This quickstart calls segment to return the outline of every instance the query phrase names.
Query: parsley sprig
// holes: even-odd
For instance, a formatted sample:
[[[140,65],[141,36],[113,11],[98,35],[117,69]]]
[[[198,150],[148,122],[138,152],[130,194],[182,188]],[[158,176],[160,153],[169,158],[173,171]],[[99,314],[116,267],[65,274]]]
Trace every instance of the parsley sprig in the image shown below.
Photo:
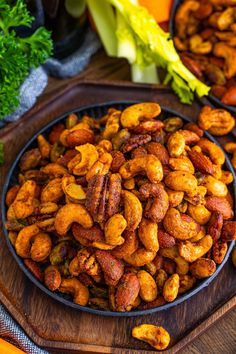
[[[19,90],[20,86],[24,81],[32,68],[36,68],[46,60],[52,53],[52,43],[50,33],[43,27],[38,28],[31,36],[22,38],[17,35],[14,28],[22,25],[30,27],[34,18],[29,13],[23,0],[17,0],[14,6],[10,5],[7,0],[0,0],[0,119],[2,119],[16,109],[19,105]]]

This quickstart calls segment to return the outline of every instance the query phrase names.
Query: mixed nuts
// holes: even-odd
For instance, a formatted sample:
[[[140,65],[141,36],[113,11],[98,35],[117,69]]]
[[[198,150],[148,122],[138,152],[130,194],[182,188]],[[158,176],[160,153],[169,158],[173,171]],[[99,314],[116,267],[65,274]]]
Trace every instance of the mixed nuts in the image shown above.
[[[228,186],[233,180],[232,173],[223,169],[225,158],[221,149],[211,141],[203,137],[203,130],[193,123],[186,123],[178,117],[170,117],[165,120],[158,120],[161,110],[159,104],[146,102],[133,105],[121,111],[110,108],[105,116],[99,119],[83,116],[80,121],[74,113],[68,116],[65,123],[55,124],[48,136],[38,135],[38,147],[24,153],[19,164],[18,184],[11,187],[7,192],[6,203],[8,208],[6,225],[11,243],[30,271],[51,290],[70,294],[74,302],[83,306],[120,312],[156,307],[175,300],[178,296],[193,288],[197,281],[210,276],[216,271],[216,265],[222,263],[230,242],[236,239],[236,223],[233,219],[233,202]],[[163,329],[145,328],[147,342],[157,333],[162,336]],[[165,347],[170,339],[165,332],[165,338],[156,344],[157,349]],[[133,331],[134,337],[142,337],[142,325]],[[214,119],[214,129],[219,129],[223,120],[218,125]],[[202,109],[200,119],[207,109]]]

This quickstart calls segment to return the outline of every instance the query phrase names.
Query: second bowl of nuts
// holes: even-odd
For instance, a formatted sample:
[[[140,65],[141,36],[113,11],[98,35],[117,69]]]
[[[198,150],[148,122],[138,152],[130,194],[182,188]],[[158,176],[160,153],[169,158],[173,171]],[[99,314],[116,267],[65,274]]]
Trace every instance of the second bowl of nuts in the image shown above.
[[[214,138],[184,116],[154,102],[135,103],[131,102],[112,102],[82,108],[57,119],[39,131],[20,152],[9,173],[4,188],[2,199],[3,220],[7,244],[20,267],[31,280],[48,295],[68,306],[96,314],[108,316],[135,316],[167,309],[189,298],[208,285],[219,273],[231,252],[236,234],[236,224],[234,220],[235,188],[234,171],[228,159]]]

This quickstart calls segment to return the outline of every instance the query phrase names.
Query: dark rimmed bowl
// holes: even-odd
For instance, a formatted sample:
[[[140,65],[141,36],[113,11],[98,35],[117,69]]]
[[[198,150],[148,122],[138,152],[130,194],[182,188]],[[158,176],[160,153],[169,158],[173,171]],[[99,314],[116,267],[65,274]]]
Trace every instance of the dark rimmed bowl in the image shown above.
[[[171,11],[170,21],[169,24],[169,30],[171,34],[172,37],[174,37],[175,33],[175,17],[177,9],[179,6],[183,1],[184,0],[174,0],[173,5]],[[236,107],[224,104],[221,100],[214,96],[213,94],[209,93],[207,97],[208,97],[211,102],[217,107],[220,107],[225,109],[229,111],[234,114],[236,114]],[[199,97],[200,102],[202,102],[204,106],[206,103],[204,100],[204,98],[202,99]],[[176,48],[177,52],[179,51]]]
[[[233,248],[234,242],[230,243],[227,253],[222,264],[218,265],[215,273],[211,277],[201,281],[198,281],[196,286],[186,293],[180,296],[174,301],[159,307],[145,310],[135,310],[131,312],[116,312],[99,310],[81,306],[72,302],[71,298],[69,295],[58,292],[53,292],[44,286],[44,284],[37,280],[24,264],[23,260],[17,255],[14,248],[9,240],[7,230],[3,227],[5,238],[9,249],[21,269],[25,274],[35,285],[52,298],[60,302],[65,305],[79,310],[98,315],[121,317],[129,317],[141,315],[146,315],[168,309],[179,304],[193,296],[211,283],[219,273],[226,262]],[[6,209],[5,199],[7,191],[11,186],[17,183],[17,178],[19,171],[18,162],[26,150],[36,147],[36,138],[38,134],[42,134],[47,135],[52,127],[54,125],[60,122],[64,122],[70,112],[68,112],[41,128],[27,143],[17,156],[9,171],[4,184],[1,202],[2,212],[2,221],[4,226],[6,222]],[[106,113],[108,108],[113,107],[121,110],[131,104],[137,103],[137,101],[130,101],[114,102],[115,101],[88,106],[73,110],[78,116],[80,118],[84,115],[89,115],[93,117],[101,117]],[[189,122],[192,120],[182,114],[162,106],[162,114],[157,118],[165,119],[171,116],[180,116],[185,122]],[[234,205],[236,205],[236,177],[232,166],[228,157],[225,156],[226,160],[225,164],[228,170],[230,170],[234,177],[234,181],[232,185],[234,198]],[[205,136],[219,146],[219,143],[209,134],[205,132]]]

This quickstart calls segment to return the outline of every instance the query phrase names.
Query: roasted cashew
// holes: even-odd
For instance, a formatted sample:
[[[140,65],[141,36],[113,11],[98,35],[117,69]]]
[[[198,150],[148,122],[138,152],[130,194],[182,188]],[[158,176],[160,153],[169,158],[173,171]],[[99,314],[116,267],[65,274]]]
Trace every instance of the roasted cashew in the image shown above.
[[[160,114],[161,110],[159,104],[152,102],[145,102],[143,103],[139,103],[128,107],[122,112],[120,120],[123,127],[126,128],[134,128],[139,125],[139,124],[141,120],[148,120],[154,118]]]
[[[156,252],[159,250],[158,233],[158,228],[157,223],[154,222],[145,218],[142,218],[142,220],[139,226],[138,233],[141,241],[147,250],[151,251]]]
[[[192,243],[193,242],[189,241],[180,242],[178,246],[180,255],[187,261],[191,263],[201,257],[209,251],[213,244],[213,240],[211,236],[209,235],[205,235],[200,241]]]
[[[211,52],[213,47],[212,43],[209,41],[203,41],[202,37],[200,35],[196,34],[194,34],[194,35],[190,37],[189,42],[190,49],[192,53],[198,54],[205,55]]]
[[[86,306],[87,302],[88,304],[89,296],[89,292],[86,286],[85,286],[77,279],[73,277],[74,278],[66,279],[62,279],[61,284],[59,288],[59,291],[63,293],[68,293],[72,295],[73,297],[73,302],[82,306]]]
[[[150,324],[142,324],[138,326],[137,326],[132,329],[132,335],[133,337],[148,343],[149,344],[157,350],[163,350],[167,348],[170,342],[170,336],[168,332],[162,327],[157,326]]]
[[[233,116],[227,111],[223,109],[212,109],[212,108],[208,106],[204,106],[201,110],[201,111],[198,117],[198,123],[200,127],[204,130],[208,130],[212,135],[220,136],[228,134],[234,127],[235,125],[235,121]]]
[[[173,170],[178,171],[185,171],[190,173],[193,174],[195,173],[195,170],[193,165],[191,161],[188,157],[184,156],[181,156],[177,158],[170,158],[169,161],[169,165]]]
[[[219,57],[223,57],[225,59],[224,70],[225,75],[228,80],[236,75],[236,63],[235,59],[236,53],[236,49],[231,47],[226,44],[222,42],[219,42],[214,45],[214,49],[213,51],[215,56]]]
[[[59,200],[63,195],[63,193],[61,181],[62,181],[61,178],[54,178],[46,184],[43,188],[41,192],[41,197],[40,195],[41,201],[42,203],[51,202],[58,202]]]
[[[189,270],[189,264],[184,258],[180,256],[177,245],[172,247],[159,250],[159,253],[161,256],[169,258],[175,262],[177,267],[176,268],[176,273],[179,274],[187,274]]]
[[[167,175],[165,179],[165,183],[169,188],[173,190],[178,191],[189,193],[193,193],[196,189],[198,184],[197,179],[191,173],[183,171],[172,171]]]
[[[126,262],[131,265],[135,267],[141,267],[148,263],[152,262],[156,255],[156,252],[146,250],[145,248],[139,248],[133,253],[129,256],[127,256],[123,257]]]
[[[39,262],[44,261],[50,255],[52,247],[52,242],[50,237],[49,234],[41,232],[39,232],[34,238],[32,243],[30,253],[32,260]]]
[[[105,237],[107,243],[113,246],[117,246],[123,244],[125,240],[124,239],[121,235],[126,228],[127,226],[127,222],[125,218],[120,214],[116,214],[109,218],[105,225],[104,229]]]
[[[208,155],[213,163],[217,165],[223,165],[225,161],[225,156],[221,148],[214,143],[209,140],[205,138],[202,138],[197,144],[197,146],[199,146],[203,152],[204,153]],[[236,64],[236,61],[235,62]]]
[[[121,111],[117,110],[113,110],[108,116],[108,118],[106,122],[105,128],[102,134],[102,137],[105,139],[110,139],[119,131],[120,125],[120,121]]]
[[[138,198],[131,192],[127,191],[123,191],[124,209],[124,216],[127,222],[127,230],[132,231],[133,231],[137,228],[141,221],[142,217],[142,211],[143,213],[142,205]]]
[[[159,183],[163,178],[163,170],[162,165],[160,161],[156,156],[149,154],[145,156],[143,156],[137,157],[127,162],[120,168],[119,172],[122,178],[127,179],[129,179],[142,172],[145,172],[147,176],[152,183]]]
[[[15,215],[16,219],[23,219],[29,216],[33,213],[34,209],[34,203],[33,203],[35,195],[36,188],[36,184],[33,180],[28,180],[22,185],[17,194],[14,201],[11,206]]]
[[[54,177],[61,177],[66,174],[68,174],[68,172],[66,168],[61,165],[57,163],[50,163],[45,166],[44,165],[41,169],[44,173]]]
[[[172,157],[178,157],[183,154],[183,153],[185,149],[185,140],[183,136],[180,132],[177,131],[170,136],[167,142],[167,146],[169,154]]]
[[[40,231],[38,227],[34,224],[33,225],[27,226],[22,229],[19,233],[16,240],[15,246],[16,252],[20,257],[25,258],[30,258],[31,242],[32,238],[36,236]]]
[[[148,272],[144,270],[140,270],[137,274],[138,279],[140,284],[140,289],[139,294],[142,299],[146,302],[150,302],[156,299],[158,293],[157,286],[154,279],[153,278]]]
[[[201,204],[195,205],[189,203],[188,208],[188,212],[189,214],[197,223],[201,225],[205,225],[209,220],[211,216],[211,212],[207,210],[205,206]]]
[[[168,302],[171,302],[175,300],[178,294],[179,288],[179,275],[177,274],[172,274],[166,281],[163,288],[163,295],[164,299]]]
[[[180,212],[174,208],[170,208],[167,212],[163,222],[165,228],[167,232],[177,239],[184,240],[188,239],[197,235],[197,234],[200,230],[200,226],[190,217],[184,214],[180,214]]]
[[[190,271],[193,276],[198,279],[209,277],[216,271],[216,264],[212,259],[204,258],[200,258],[198,259],[190,265]]]
[[[55,222],[55,228],[58,234],[61,235],[65,235],[70,228],[73,222],[77,222],[85,228],[89,228],[93,226],[93,221],[91,217],[85,207],[79,204],[76,204],[70,203],[65,205],[60,208],[56,215]]]
[[[213,177],[209,175],[206,175],[201,183],[201,185],[205,186],[207,189],[207,194],[219,197],[224,197],[227,195],[228,191],[226,184],[221,181],[216,179]]]
[[[186,1],[184,2],[178,7],[175,18],[175,25],[177,32],[179,38],[184,39],[186,36],[186,31],[188,23],[188,20],[192,13],[193,12],[199,9],[200,4],[198,1],[194,1],[190,0],[192,1]]]
[[[95,175],[100,174],[104,175],[108,173],[110,169],[112,162],[112,155],[110,154],[111,153],[105,152],[101,154],[98,159],[88,171],[86,175],[86,180],[89,181]]]
[[[87,173],[96,161],[98,160],[99,156],[98,152],[95,146],[91,144],[88,143],[83,145],[78,146],[75,148],[80,154],[76,155],[68,164],[68,169],[74,172],[73,173],[73,174],[79,176],[83,176],[87,174]]]

